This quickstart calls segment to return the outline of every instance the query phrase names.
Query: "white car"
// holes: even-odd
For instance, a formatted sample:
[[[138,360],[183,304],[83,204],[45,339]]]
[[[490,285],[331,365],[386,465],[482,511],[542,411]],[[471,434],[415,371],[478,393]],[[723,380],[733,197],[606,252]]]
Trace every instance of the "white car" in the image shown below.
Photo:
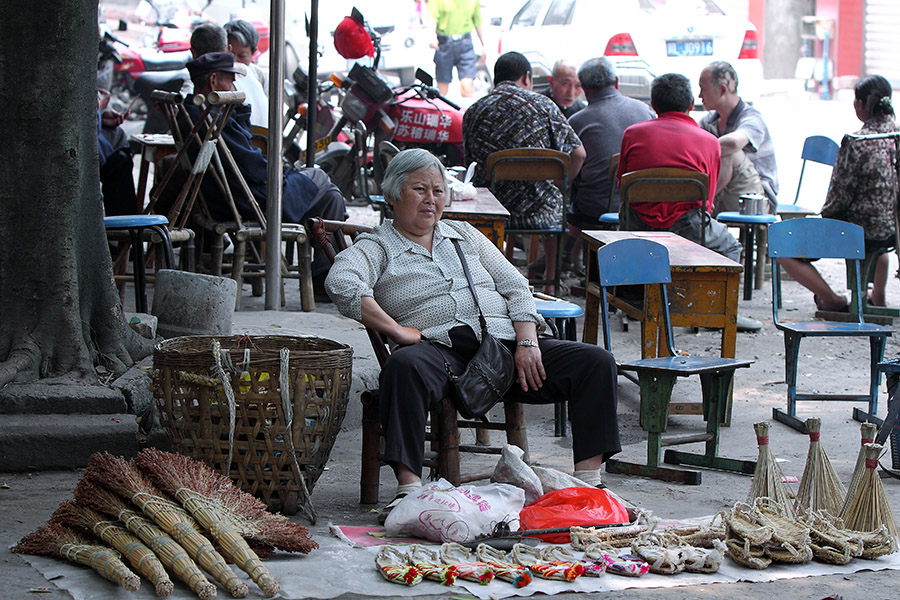
[[[747,19],[728,16],[713,0],[528,0],[516,14],[501,38],[500,52],[517,51],[529,58],[537,76],[548,74],[556,60],[567,59],[578,65],[590,58],[604,55],[616,64],[620,90],[625,95],[649,101],[650,84],[654,77],[669,72],[681,73],[690,79],[697,97],[699,75],[705,65],[716,60],[727,61],[735,67],[739,80],[738,93],[750,104],[759,98],[762,79],[762,64],[759,56],[757,30]]]

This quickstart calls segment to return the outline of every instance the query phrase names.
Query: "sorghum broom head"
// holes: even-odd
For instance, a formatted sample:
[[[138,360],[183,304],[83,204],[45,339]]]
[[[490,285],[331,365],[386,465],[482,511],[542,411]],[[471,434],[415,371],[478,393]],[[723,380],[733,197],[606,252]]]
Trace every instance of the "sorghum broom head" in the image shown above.
[[[896,551],[900,534],[897,525],[886,496],[883,484],[877,472],[878,460],[883,448],[881,445],[873,443],[864,445],[865,451],[864,472],[841,517],[847,529],[868,532],[873,531],[884,525],[892,539],[892,549]]]
[[[752,505],[757,497],[766,497],[771,499],[783,516],[792,518],[792,510],[791,503],[782,479],[782,473],[769,447],[769,422],[760,422],[754,424],[759,450],[758,458],[747,503]]]
[[[877,431],[877,426],[873,423],[866,422],[861,424],[861,444],[854,470],[839,514],[843,514],[847,508],[847,504],[853,496],[860,479],[865,472],[864,464],[865,460],[865,445],[874,442]]]
[[[257,542],[273,546],[283,551],[307,553],[319,545],[309,537],[308,529],[302,525],[290,521],[282,515],[268,512],[263,502],[234,485],[230,479],[214,471],[202,462],[192,461],[189,466],[193,470],[191,476],[195,483],[194,490],[216,501],[218,507],[244,537]],[[140,453],[136,460],[141,468],[150,469],[146,466],[154,457],[164,453],[155,450],[147,449]]]
[[[808,514],[814,511],[824,510],[829,514],[837,516],[840,512],[846,492],[843,485],[838,478],[828,458],[820,440],[821,420],[815,416],[806,420],[806,424],[810,442],[807,458],[794,506],[796,514]]]
[[[12,548],[13,552],[18,553],[51,556],[61,558],[90,567],[105,578],[118,584],[128,591],[138,591],[141,580],[119,558],[115,551],[105,546],[90,543],[62,525],[57,523],[42,526],[37,530],[23,537],[17,545]]]
[[[120,496],[83,477],[76,486],[75,497],[77,501],[98,511],[115,517],[125,524],[128,529],[137,536],[154,551],[166,567],[170,568],[177,577],[189,585],[192,590],[203,600],[210,600],[216,596],[216,587],[207,580],[203,573],[181,545],[142,514],[131,509]]]
[[[239,533],[224,516],[220,504],[210,492],[215,492],[215,481],[204,484],[203,479],[214,473],[209,469],[203,469],[204,465],[186,456],[147,448],[136,457],[135,464],[146,472],[155,483],[179,501],[182,505],[217,541],[223,555],[248,574],[268,598],[275,596],[279,590],[279,585]]]
[[[170,595],[174,586],[162,564],[153,551],[130,532],[119,522],[110,519],[90,508],[79,505],[72,501],[64,501],[53,514],[51,521],[92,533],[120,552],[137,571],[153,583],[157,596],[164,597]]]

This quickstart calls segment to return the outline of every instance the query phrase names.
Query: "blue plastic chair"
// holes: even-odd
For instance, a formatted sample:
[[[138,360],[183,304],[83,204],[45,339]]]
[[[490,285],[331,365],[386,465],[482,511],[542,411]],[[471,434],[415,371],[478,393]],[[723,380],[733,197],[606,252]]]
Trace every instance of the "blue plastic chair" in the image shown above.
[[[796,401],[832,400],[868,403],[868,414],[855,408],[854,419],[866,420],[867,415],[876,415],[878,395],[878,364],[883,358],[887,337],[893,334],[892,328],[864,322],[862,315],[860,284],[860,264],[864,257],[864,235],[862,227],[842,221],[829,219],[795,219],[771,225],[768,230],[769,238],[768,254],[772,262],[773,314],[775,326],[784,333],[785,355],[785,378],[787,386],[787,412],[774,407],[773,418],[806,434],[805,422],[796,417]],[[856,322],[823,321],[803,322],[782,322],[779,315],[780,288],[778,284],[779,260],[785,258],[844,258],[855,274],[856,293],[854,297],[857,304]],[[864,337],[870,340],[870,382],[868,394],[821,394],[796,392],[800,342],[805,337]]]
[[[640,239],[626,239],[604,246],[597,251],[598,277],[601,289],[600,304],[605,349],[610,350],[609,314],[606,293],[612,287],[620,285],[645,285],[645,296],[653,292],[651,286],[656,285],[661,296],[662,319],[669,356],[618,363],[619,369],[637,372],[640,389],[641,426],[648,432],[647,463],[642,464],[613,459],[607,460],[607,471],[697,485],[701,484],[701,472],[694,470],[673,469],[659,466],[662,447],[689,443],[706,442],[705,454],[666,450],[665,462],[747,473],[753,473],[756,462],[718,457],[720,424],[725,421],[729,396],[735,369],[748,367],[753,361],[714,357],[686,356],[675,351],[668,307],[666,284],[672,282],[667,248],[659,243]],[[706,433],[662,440],[662,433],[666,431],[671,394],[677,378],[697,374],[701,379],[703,414],[707,427]]]
[[[740,240],[743,247],[744,265],[743,300],[752,300],[752,289],[762,289],[763,276],[765,236],[762,230],[777,221],[777,216],[769,214],[749,215],[736,212],[721,212],[715,217],[718,221],[728,226],[732,226],[741,228]],[[754,269],[754,256],[758,253],[754,245],[759,244],[759,260],[757,264],[757,269]]]
[[[534,298],[537,311],[546,321],[555,339],[563,339],[571,341],[577,341],[577,328],[576,319],[584,314],[583,308],[577,304],[558,299],[548,300],[550,299]],[[554,404],[554,437],[566,437],[567,403],[563,401]]]
[[[104,225],[107,231],[124,230],[129,232],[133,256],[136,312],[147,313],[146,280],[144,261],[143,233],[146,228],[154,232],[161,238],[162,258],[165,263],[165,268],[172,269],[175,263],[173,250],[168,228],[168,219],[161,215],[149,214],[151,215],[129,215],[104,217]]]
[[[801,154],[802,162],[800,177],[798,183],[794,203],[795,206],[799,198],[802,181],[807,161],[812,161],[830,166],[834,165],[839,149],[839,145],[831,139],[825,136],[815,135],[806,138]]]

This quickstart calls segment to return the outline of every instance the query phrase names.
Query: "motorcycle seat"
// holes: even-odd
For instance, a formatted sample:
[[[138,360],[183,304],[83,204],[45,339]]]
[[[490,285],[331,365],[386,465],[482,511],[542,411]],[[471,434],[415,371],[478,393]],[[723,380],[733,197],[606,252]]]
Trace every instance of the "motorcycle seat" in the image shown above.
[[[179,70],[185,68],[186,62],[192,58],[190,52],[165,53],[155,52],[140,55],[146,71],[166,71]]]
[[[188,69],[180,69],[180,70],[153,72],[146,72],[142,74],[135,80],[134,85],[135,90],[139,95],[149,97],[150,92],[154,90],[159,89],[170,92],[178,92],[181,88],[183,84],[189,77]]]

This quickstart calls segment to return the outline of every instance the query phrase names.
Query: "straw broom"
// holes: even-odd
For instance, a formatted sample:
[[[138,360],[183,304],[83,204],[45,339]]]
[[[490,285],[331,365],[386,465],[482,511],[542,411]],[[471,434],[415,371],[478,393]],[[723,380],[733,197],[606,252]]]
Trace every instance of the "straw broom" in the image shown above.
[[[212,500],[223,519],[229,520],[242,536],[253,542],[269,547],[275,547],[283,551],[306,553],[318,547],[317,543],[309,537],[307,527],[290,521],[282,515],[268,512],[264,503],[257,498],[235,486],[229,478],[214,471],[204,463],[193,460],[193,467],[196,471],[192,478],[191,489]],[[153,454],[148,448],[139,454],[137,460],[138,466],[146,469],[145,465],[150,459],[144,457]]]
[[[248,574],[268,598],[275,596],[279,590],[279,585],[236,529],[223,517],[213,496],[208,494],[209,486],[204,485],[203,481],[213,471],[201,463],[185,456],[149,448],[139,453],[135,460],[135,464],[150,476],[152,480],[166,492],[175,497],[183,506],[216,540],[224,556]]]
[[[837,476],[820,442],[821,419],[816,417],[806,419],[806,424],[810,440],[808,454],[794,506],[795,512],[801,514],[809,514],[814,511],[823,510],[832,515],[837,516],[840,511],[846,491],[843,485]]]
[[[877,426],[873,423],[866,422],[861,424],[861,445],[851,480],[847,490],[843,504],[838,514],[843,514],[847,509],[847,504],[854,495],[860,479],[865,472],[865,445],[873,443],[877,432]]]
[[[883,446],[873,443],[864,445],[865,453],[864,472],[860,479],[852,497],[848,498],[845,509],[840,515],[847,529],[868,532],[874,531],[884,524],[891,538],[892,550],[896,551],[900,534],[885,493],[883,484],[877,472],[878,462]]]
[[[56,509],[50,522],[59,522],[65,525],[85,530],[92,533],[120,552],[136,570],[153,584],[157,596],[164,597],[171,594],[174,586],[163,566],[152,550],[116,521],[111,521],[92,509],[78,505],[71,501],[65,501]]]
[[[202,571],[179,544],[144,516],[129,508],[119,496],[83,478],[79,482],[74,492],[76,501],[97,511],[117,518],[130,531],[151,548],[165,566],[177,577],[187,584],[194,593],[202,600],[212,600],[217,596],[216,587],[208,581]]]
[[[751,505],[757,497],[767,497],[773,500],[779,511],[787,518],[793,517],[790,501],[782,479],[782,473],[769,447],[769,422],[760,422],[754,424],[759,450],[759,454],[747,503]]]
[[[196,530],[192,518],[183,511],[180,506],[165,498],[161,494],[131,463],[105,452],[92,455],[84,472],[84,476],[95,483],[104,486],[123,497],[129,499],[159,526],[182,546],[198,565],[210,574],[236,598],[246,597],[248,590],[247,585],[239,580],[210,541]]]
[[[90,567],[102,576],[129,591],[138,591],[141,580],[119,558],[116,552],[106,546],[91,544],[60,524],[48,524],[22,538],[18,544],[12,548],[12,552],[26,554],[50,556],[61,558]]]

